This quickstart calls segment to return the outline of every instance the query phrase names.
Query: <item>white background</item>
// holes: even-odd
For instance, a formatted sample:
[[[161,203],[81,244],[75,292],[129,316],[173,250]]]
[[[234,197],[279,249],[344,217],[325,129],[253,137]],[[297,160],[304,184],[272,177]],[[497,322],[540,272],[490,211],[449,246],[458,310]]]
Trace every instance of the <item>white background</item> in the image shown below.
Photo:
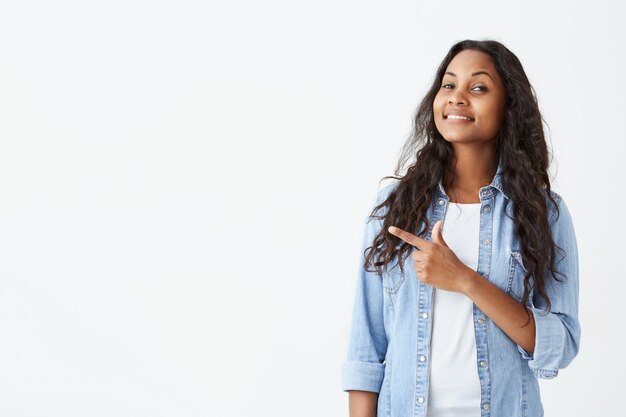
[[[0,2],[0,416],[347,416],[347,394],[340,389],[340,369],[345,357],[363,223],[381,178],[392,173],[401,146],[411,130],[411,115],[432,81],[437,66],[453,43],[466,38],[500,40],[520,58],[537,92],[554,156],[554,189],[565,198],[574,220],[579,245],[581,350],[574,362],[552,381],[540,381],[546,416],[609,416],[621,413],[622,393],[617,387],[626,371],[623,356],[624,291],[623,250],[625,200],[623,190],[626,91],[624,80],[626,31],[620,2],[523,2],[507,6],[502,2],[332,1],[104,1],[14,1]]]

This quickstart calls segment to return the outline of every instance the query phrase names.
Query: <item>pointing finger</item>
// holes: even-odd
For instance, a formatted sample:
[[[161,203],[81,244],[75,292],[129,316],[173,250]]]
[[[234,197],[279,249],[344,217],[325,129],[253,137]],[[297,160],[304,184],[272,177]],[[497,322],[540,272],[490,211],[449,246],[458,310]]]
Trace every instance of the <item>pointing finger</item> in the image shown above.
[[[428,241],[403,230],[399,228],[391,225],[388,229],[389,233],[393,234],[409,244],[418,248],[419,249],[423,249],[433,242]]]

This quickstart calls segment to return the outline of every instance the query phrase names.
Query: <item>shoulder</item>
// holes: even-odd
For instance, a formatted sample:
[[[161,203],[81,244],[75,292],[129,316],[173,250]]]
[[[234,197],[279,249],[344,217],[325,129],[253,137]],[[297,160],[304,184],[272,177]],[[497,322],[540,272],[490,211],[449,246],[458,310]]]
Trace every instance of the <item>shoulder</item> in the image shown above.
[[[382,186],[378,191],[376,200],[378,204],[388,198],[391,193],[395,191],[398,187],[400,182],[397,180],[394,181],[388,184]]]
[[[372,211],[375,207],[379,205],[387,199],[390,195],[392,193],[396,190],[400,182],[396,180],[390,183],[380,186],[370,204],[370,211]]]
[[[370,233],[374,232],[374,229],[382,227],[383,220],[387,213],[388,207],[386,206],[381,208],[377,211],[375,211],[376,207],[382,204],[397,187],[400,181],[394,181],[394,182],[380,186],[370,201],[368,210],[365,217],[365,221],[369,224]]]
[[[549,214],[548,220],[550,225],[554,228],[560,228],[573,229],[573,222],[571,214],[563,196],[556,192],[551,190],[550,194],[554,202],[547,198],[547,202],[550,208],[548,212]]]
[[[549,215],[548,219],[551,224],[555,221],[558,216],[559,208],[562,204],[563,200],[562,196],[558,193],[550,189],[550,199],[546,194],[546,201],[548,205],[549,209],[548,211]]]

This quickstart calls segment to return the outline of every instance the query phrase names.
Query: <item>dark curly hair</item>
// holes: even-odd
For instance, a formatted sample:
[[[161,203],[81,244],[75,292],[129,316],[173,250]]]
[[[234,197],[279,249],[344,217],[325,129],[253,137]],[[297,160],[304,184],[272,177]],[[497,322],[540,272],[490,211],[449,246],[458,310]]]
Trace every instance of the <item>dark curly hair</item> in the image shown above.
[[[386,199],[375,206],[369,217],[383,220],[383,226],[373,241],[372,245],[365,250],[365,270],[378,273],[397,257],[401,269],[413,246],[386,231],[393,224],[407,231],[417,231],[417,235],[423,238],[431,227],[426,216],[426,211],[432,201],[432,197],[440,178],[454,178],[454,150],[438,131],[434,122],[433,104],[448,65],[458,52],[469,49],[481,51],[489,55],[503,82],[506,92],[504,118],[496,140],[496,159],[492,166],[502,163],[502,180],[513,205],[516,236],[521,246],[522,260],[526,269],[522,304],[527,305],[530,292],[533,288],[546,300],[549,312],[552,306],[545,290],[547,267],[558,282],[555,272],[555,254],[558,247],[553,240],[548,217],[550,212],[546,198],[558,209],[558,204],[551,191],[548,169],[551,157],[544,135],[542,118],[535,93],[518,58],[502,44],[493,40],[463,40],[453,45],[439,66],[433,83],[415,112],[413,129],[402,149],[393,175],[384,177],[380,180],[392,178],[399,181]],[[400,176],[401,169],[413,155],[416,159],[404,176]],[[372,263],[374,270],[367,268]],[[381,209],[385,214],[377,214]],[[530,321],[530,311],[526,310]]]

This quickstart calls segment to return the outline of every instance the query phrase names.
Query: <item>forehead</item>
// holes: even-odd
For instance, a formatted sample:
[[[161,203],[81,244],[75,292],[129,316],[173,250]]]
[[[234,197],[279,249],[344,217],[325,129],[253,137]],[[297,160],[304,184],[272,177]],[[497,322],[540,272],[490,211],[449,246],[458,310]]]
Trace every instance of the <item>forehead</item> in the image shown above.
[[[498,76],[496,69],[490,56],[482,51],[470,50],[464,50],[455,55],[455,56],[448,65],[446,71],[454,72],[457,76],[461,74],[468,75],[476,71],[483,70],[487,70],[494,78]]]

